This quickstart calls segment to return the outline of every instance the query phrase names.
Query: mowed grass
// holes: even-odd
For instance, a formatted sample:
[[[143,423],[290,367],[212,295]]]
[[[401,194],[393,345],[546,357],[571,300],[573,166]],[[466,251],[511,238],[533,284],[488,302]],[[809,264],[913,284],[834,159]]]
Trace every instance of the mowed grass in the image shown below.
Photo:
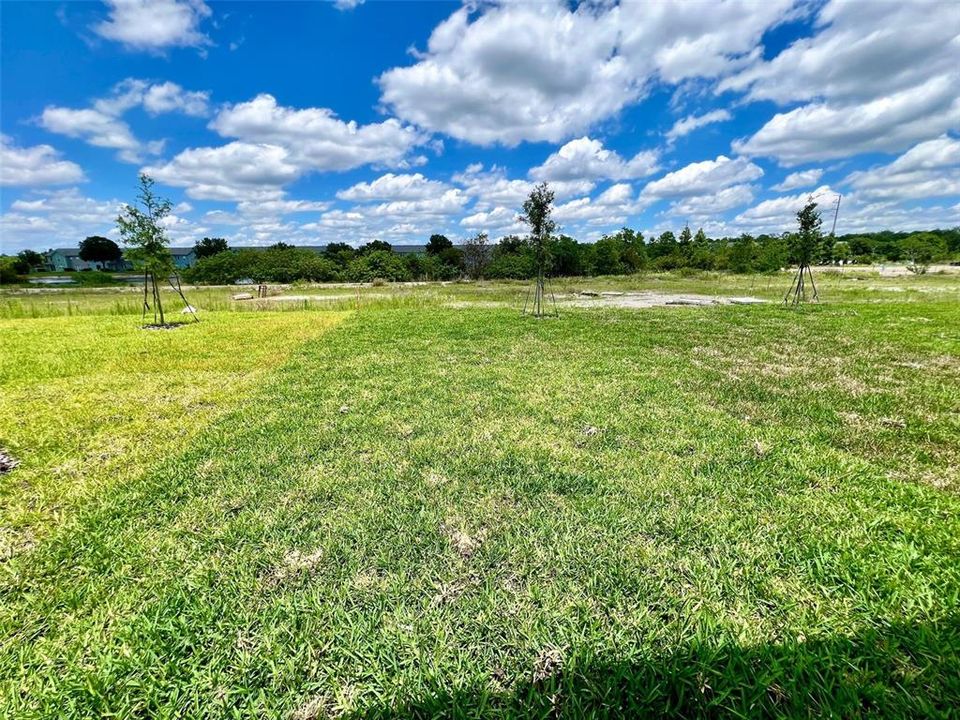
[[[108,491],[113,482],[128,482],[169,451],[178,452],[215,417],[234,404],[303,342],[341,321],[345,314],[284,314],[265,321],[251,314],[204,314],[204,321],[171,331],[141,331],[129,318],[52,318],[25,322],[0,320],[0,445],[22,460],[24,466],[0,485],[0,562],[21,546],[33,544],[37,535],[48,531],[70,507]]]
[[[795,311],[773,306],[568,311],[557,320],[533,321],[508,308],[364,307],[346,317],[312,313],[242,313],[148,337],[128,316],[7,321],[1,329],[18,356],[4,366],[3,434],[25,465],[3,479],[5,511],[34,540],[16,547],[0,568],[0,712],[13,717],[516,717],[640,715],[950,717],[960,701],[960,311],[955,302],[835,303]],[[177,384],[176,367],[200,356],[215,368],[259,368],[253,380],[233,387],[211,380],[225,405],[184,436],[167,435],[142,463],[115,464],[108,480],[94,464],[77,461],[92,443],[77,442],[85,427],[109,433],[142,382],[174,397],[193,392],[191,378]],[[145,343],[162,334],[167,381],[135,370]],[[69,499],[57,513],[32,507],[41,487]],[[106,368],[128,370],[106,391],[83,378],[109,378]],[[65,339],[49,361],[41,346],[61,330]],[[60,483],[49,471],[66,463],[75,473]],[[270,361],[250,362],[259,345]],[[60,421],[54,396],[68,409]],[[97,492],[68,491],[89,483]]]

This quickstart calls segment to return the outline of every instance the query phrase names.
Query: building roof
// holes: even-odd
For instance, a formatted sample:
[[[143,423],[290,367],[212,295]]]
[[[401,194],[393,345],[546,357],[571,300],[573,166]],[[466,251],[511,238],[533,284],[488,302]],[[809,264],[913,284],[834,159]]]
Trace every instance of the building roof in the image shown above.
[[[195,252],[193,247],[170,247],[169,249],[172,255],[177,256],[185,256]],[[79,248],[55,248],[53,252],[62,254],[67,257],[79,257]]]

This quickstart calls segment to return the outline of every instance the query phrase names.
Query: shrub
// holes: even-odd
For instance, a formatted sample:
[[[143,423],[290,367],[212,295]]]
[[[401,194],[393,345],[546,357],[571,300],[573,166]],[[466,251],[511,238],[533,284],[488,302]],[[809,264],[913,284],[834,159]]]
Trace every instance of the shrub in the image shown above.
[[[528,279],[534,277],[536,270],[536,263],[532,253],[528,252],[521,252],[508,254],[495,253],[495,257],[486,270],[486,277],[493,279]]]
[[[944,256],[947,251],[946,245],[941,238],[931,233],[915,233],[901,241],[900,246],[904,255],[911,261],[907,269],[916,274],[925,274],[928,270],[931,262]]]
[[[378,279],[386,281],[406,281],[411,279],[411,273],[401,257],[389,251],[381,250],[377,250],[360,255],[350,262],[347,268],[347,278],[354,282],[370,282]]]
[[[224,252],[202,259],[192,268],[185,272],[185,278],[191,282],[214,284],[231,284],[243,278],[249,278],[257,282],[275,282],[290,283],[298,280],[316,282],[339,280],[340,274],[336,263],[310,250],[286,247],[261,250],[244,250],[236,252]]]
[[[7,284],[18,282],[20,278],[17,269],[17,257],[0,256],[0,283]]]

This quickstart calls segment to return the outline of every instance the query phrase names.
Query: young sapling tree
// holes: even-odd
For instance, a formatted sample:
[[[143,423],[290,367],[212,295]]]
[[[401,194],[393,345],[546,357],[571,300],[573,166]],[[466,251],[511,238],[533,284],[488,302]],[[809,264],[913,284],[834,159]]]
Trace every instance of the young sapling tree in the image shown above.
[[[784,298],[784,304],[792,301],[793,306],[807,300],[805,278],[808,278],[813,291],[811,300],[818,301],[818,292],[812,276],[811,264],[822,241],[821,227],[822,223],[820,213],[817,209],[817,203],[811,199],[797,214],[798,226],[798,231],[790,237],[790,250],[799,267],[791,285]]]
[[[530,227],[530,243],[534,251],[536,271],[536,281],[531,315],[538,317],[557,314],[555,306],[553,312],[548,312],[544,306],[545,279],[549,257],[549,241],[557,226],[551,217],[554,192],[550,190],[545,181],[536,186],[523,205],[523,213],[519,220]],[[528,309],[525,302],[524,313]]]
[[[158,279],[168,278],[175,269],[173,258],[168,247],[169,242],[164,231],[163,222],[172,210],[171,200],[159,197],[153,192],[154,180],[145,174],[140,174],[139,179],[138,205],[124,205],[117,221],[122,240],[128,247],[124,255],[137,267],[144,270],[144,311],[148,306],[146,298],[149,287],[152,292],[155,323],[159,313],[159,325],[165,325],[164,313]]]

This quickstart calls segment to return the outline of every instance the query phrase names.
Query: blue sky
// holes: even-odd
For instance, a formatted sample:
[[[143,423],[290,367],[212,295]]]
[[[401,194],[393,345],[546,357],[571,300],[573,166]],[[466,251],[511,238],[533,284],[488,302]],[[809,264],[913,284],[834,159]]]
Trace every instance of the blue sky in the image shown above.
[[[587,241],[627,224],[648,234],[701,225],[711,236],[790,229],[796,208],[812,193],[826,206],[843,193],[838,232],[960,225],[960,10],[949,2],[650,2],[625,4],[388,2],[208,3],[197,0],[98,3],[0,2],[0,131],[0,240],[3,252],[75,245],[89,233],[117,237],[114,220],[121,203],[132,201],[138,171],[147,171],[177,206],[167,232],[175,245],[189,245],[204,236],[225,236],[233,244],[364,242],[377,238],[394,243],[424,242],[435,231],[459,240],[484,230],[494,238],[517,230],[516,211],[535,180],[547,180],[557,193],[556,217],[565,232]]]

